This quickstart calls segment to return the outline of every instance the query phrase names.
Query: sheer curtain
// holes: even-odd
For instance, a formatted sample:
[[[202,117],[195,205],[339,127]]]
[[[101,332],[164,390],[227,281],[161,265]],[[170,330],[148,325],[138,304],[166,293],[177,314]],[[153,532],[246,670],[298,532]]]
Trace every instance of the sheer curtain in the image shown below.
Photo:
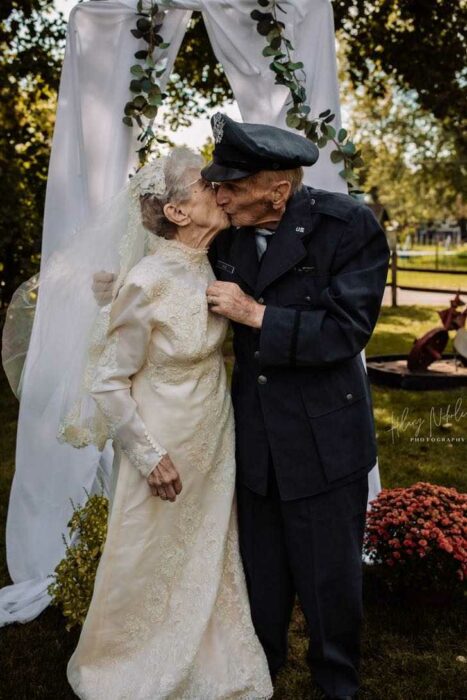
[[[13,583],[0,591],[0,623],[25,622],[36,617],[50,602],[46,590],[50,575],[64,554],[63,536],[72,510],[70,500],[82,503],[86,492],[95,489],[97,473],[107,483],[112,457],[109,446],[102,455],[93,446],[78,450],[55,440],[64,384],[70,371],[63,339],[64,333],[73,334],[73,304],[80,300],[69,300],[68,314],[48,312],[54,306],[45,289],[39,296],[29,349],[24,367],[17,440],[16,470],[12,486],[7,522],[7,563]],[[42,254],[43,265],[101,205],[123,186],[136,163],[136,138],[122,123],[123,106],[128,99],[129,70],[137,44],[130,32],[135,22],[136,0],[104,1],[94,0],[77,5],[70,14],[66,52],[62,71],[45,206]],[[245,121],[261,122],[284,127],[288,95],[286,88],[274,85],[274,77],[268,66],[270,60],[262,56],[264,42],[249,15],[256,5],[249,0],[169,0],[162,35],[171,46],[155,58],[168,57],[165,80],[169,77],[192,11],[201,9],[215,54],[224,67]],[[280,16],[296,49],[294,57],[305,64],[307,94],[311,97],[312,115],[330,107],[340,119],[332,10],[329,0],[282,0],[288,14]],[[324,151],[317,164],[306,172],[307,184],[334,191],[346,191],[346,185]],[[370,474],[370,499],[380,490],[377,465]],[[69,318],[67,329],[63,329],[63,317]]]

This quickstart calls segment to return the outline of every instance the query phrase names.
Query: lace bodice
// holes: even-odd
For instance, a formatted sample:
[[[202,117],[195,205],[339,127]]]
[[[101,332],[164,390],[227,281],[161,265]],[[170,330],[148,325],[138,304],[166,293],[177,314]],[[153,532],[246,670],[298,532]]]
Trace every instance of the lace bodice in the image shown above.
[[[208,393],[215,390],[220,380],[221,347],[225,336],[227,324],[225,320],[209,312],[205,292],[214,276],[207,257],[207,250],[191,248],[179,241],[156,238],[151,244],[151,254],[142,259],[128,274],[111,307],[107,342],[91,386],[91,392],[108,423],[110,437],[114,439],[144,476],[149,474],[167,451],[153,432],[148,430],[135,401],[135,392],[141,384],[149,385],[154,392],[161,392],[166,385],[184,387],[202,383]]]

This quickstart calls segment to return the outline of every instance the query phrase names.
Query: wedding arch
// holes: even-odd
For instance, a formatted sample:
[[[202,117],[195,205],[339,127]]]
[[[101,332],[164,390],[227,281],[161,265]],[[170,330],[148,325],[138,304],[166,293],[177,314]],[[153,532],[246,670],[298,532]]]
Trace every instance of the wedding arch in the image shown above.
[[[138,0],[92,0],[77,5],[70,15],[49,170],[44,219],[41,265],[45,264],[53,254],[96,210],[122,187],[137,164],[137,131],[122,123],[122,116],[129,97],[129,76],[138,40],[130,32],[134,26]],[[31,621],[49,604],[48,578],[64,555],[63,535],[72,511],[72,502],[82,502],[85,491],[95,491],[98,477],[107,485],[113,452],[109,445],[102,454],[93,446],[78,450],[55,440],[61,402],[56,379],[67,374],[67,358],[51,345],[46,353],[37,351],[47,343],[47,334],[55,321],[47,315],[47,298],[40,293],[30,343],[24,367],[17,438],[16,469],[11,491],[7,523],[7,562],[13,584],[0,590],[0,624]],[[166,85],[193,10],[201,11],[215,55],[223,67],[244,120],[288,128],[286,122],[290,93],[285,85],[276,84],[270,66],[271,58],[263,55],[264,39],[250,15],[257,5],[253,0],[164,0],[164,43],[155,49],[155,61],[165,59],[159,85]],[[281,19],[294,50],[293,60],[303,65],[305,87],[314,115],[330,109],[334,115],[333,128],[340,129],[340,116],[333,18],[330,0],[280,0],[285,11]],[[323,148],[318,163],[304,173],[306,184],[333,191],[347,192],[347,184],[339,173],[342,166],[330,158],[333,147],[331,142]],[[381,490],[377,464],[370,474],[370,500]]]

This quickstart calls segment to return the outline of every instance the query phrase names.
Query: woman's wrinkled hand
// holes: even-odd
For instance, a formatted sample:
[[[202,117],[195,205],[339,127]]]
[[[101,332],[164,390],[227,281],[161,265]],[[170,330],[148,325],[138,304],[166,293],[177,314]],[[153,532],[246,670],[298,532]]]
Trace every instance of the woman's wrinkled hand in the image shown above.
[[[152,495],[171,502],[175,502],[176,498],[180,493],[182,489],[182,483],[177,469],[168,455],[164,455],[148,477],[147,479]]]

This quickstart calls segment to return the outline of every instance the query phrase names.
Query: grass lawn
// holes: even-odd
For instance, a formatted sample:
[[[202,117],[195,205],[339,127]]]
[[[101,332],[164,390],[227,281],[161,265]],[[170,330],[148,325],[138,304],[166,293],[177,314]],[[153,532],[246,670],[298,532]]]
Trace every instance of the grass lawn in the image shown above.
[[[362,700],[460,700],[467,697],[467,663],[457,660],[458,656],[467,656],[463,619],[464,611],[460,603],[441,608],[391,599],[380,586],[367,566],[364,577],[365,605],[362,663]],[[467,413],[467,391],[433,392],[406,392],[373,387],[373,398],[378,434],[380,470],[384,487],[407,485],[423,480],[467,490],[466,470],[467,416],[459,420],[439,420],[440,412],[460,401]],[[77,641],[78,631],[67,633],[60,613],[49,608],[36,620],[26,625],[16,625],[1,629],[0,658],[1,675],[0,700],[65,700],[75,697],[67,685],[65,674],[66,664]],[[396,309],[383,308],[377,329],[367,349],[367,355],[409,351],[415,337],[438,324],[436,311],[428,307],[400,307]],[[288,665],[279,676],[274,699],[279,700],[311,700],[320,696],[313,691],[310,676],[304,661],[306,642],[305,622],[297,605],[290,633],[290,652]],[[0,379],[0,419],[2,426],[0,437],[0,522],[5,523],[8,494],[12,477],[17,407],[2,375]],[[432,427],[432,437],[465,437],[465,443],[433,442],[422,444],[411,441],[414,430],[408,429],[397,434],[392,429],[404,410],[408,409],[410,418],[423,421],[421,435],[430,432],[430,415],[438,416],[437,422],[451,423],[450,428]],[[0,585],[9,583],[4,558],[4,534],[0,532]]]
[[[403,265],[419,267],[435,267],[436,249],[436,245],[428,245],[414,244],[410,250],[411,255],[408,257],[404,257],[404,250],[399,257],[399,264]],[[464,243],[446,252],[442,244],[438,245],[438,256],[439,266],[442,267],[457,269],[467,269],[467,243]],[[425,254],[430,253],[430,255]]]
[[[397,284],[401,286],[410,286],[422,288],[429,288],[442,290],[444,289],[456,291],[459,290],[462,294],[467,294],[467,269],[465,275],[443,274],[439,274],[428,272],[420,272],[404,271],[398,270],[397,275]],[[390,283],[392,278],[391,272],[389,272],[387,282]]]

